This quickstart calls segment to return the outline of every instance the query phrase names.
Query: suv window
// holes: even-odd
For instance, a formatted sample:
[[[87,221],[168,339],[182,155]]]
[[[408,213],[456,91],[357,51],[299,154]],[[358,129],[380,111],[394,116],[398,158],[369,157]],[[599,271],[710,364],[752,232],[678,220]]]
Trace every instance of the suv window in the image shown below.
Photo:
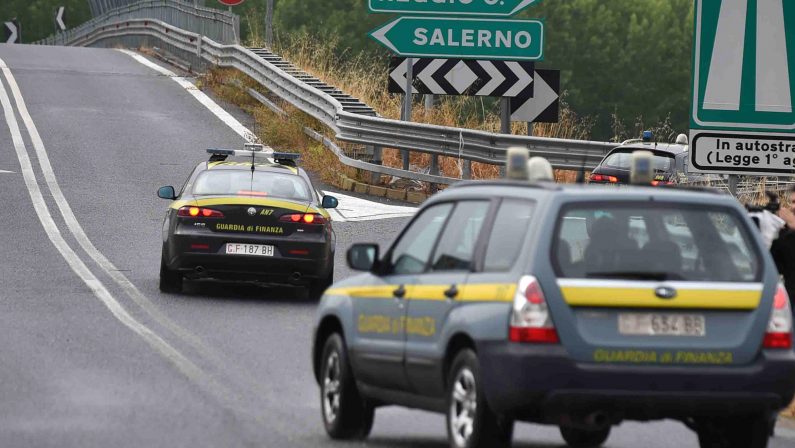
[[[613,205],[587,205],[568,208],[561,218],[553,256],[558,274],[566,278],[587,278],[735,282],[747,282],[759,280],[760,261],[745,228],[731,210],[717,208],[658,204],[652,209],[642,205],[617,204]]]
[[[432,206],[426,209],[413,221],[393,248],[390,258],[391,274],[399,275],[416,274],[424,272],[434,246],[444,224],[454,205],[448,203]]]
[[[526,201],[506,199],[501,204],[497,213],[488,243],[484,265],[484,270],[488,272],[499,272],[509,270],[515,262],[519,254],[532,217],[533,204]]]
[[[463,201],[457,205],[443,233],[433,259],[432,270],[437,271],[449,271],[470,270],[475,247],[490,206],[489,201]]]
[[[616,150],[607,157],[602,164],[603,167],[616,168],[627,170],[631,169],[632,159],[632,153],[638,149],[622,149],[620,150]],[[655,152],[653,159],[653,169],[657,172],[662,172],[667,173],[672,172],[675,164],[674,156]]]

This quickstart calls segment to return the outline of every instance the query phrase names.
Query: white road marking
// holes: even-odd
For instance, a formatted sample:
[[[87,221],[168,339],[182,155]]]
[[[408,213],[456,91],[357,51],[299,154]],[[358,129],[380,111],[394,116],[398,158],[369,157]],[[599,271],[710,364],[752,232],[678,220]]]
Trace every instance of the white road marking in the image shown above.
[[[329,210],[333,220],[339,222],[355,222],[408,217],[412,216],[417,212],[417,207],[389,205],[335,192],[325,192],[340,199],[338,208]]]
[[[757,14],[756,79],[756,111],[761,112],[792,113],[792,104],[788,58],[783,5],[782,0],[759,0],[757,6],[758,10]]]
[[[38,183],[7,91],[0,79],[0,104],[3,108],[6,122],[10,130],[13,143],[27,189],[36,213],[48,237],[69,266],[107,308],[118,321],[140,336],[154,349],[175,365],[182,373],[195,382],[206,385],[211,382],[204,372],[154,332],[131,316],[112,295],[105,286],[89,269],[64,239],[53,219],[47,206]],[[4,61],[0,58],[0,68],[8,80],[13,78]]]
[[[140,63],[164,75],[169,77],[176,82],[241,137],[248,142],[256,142],[257,136],[235,118],[200,90],[187,78],[177,76],[175,73],[161,66],[150,61],[144,57],[132,51],[123,49],[119,49],[118,51],[125,53]]]
[[[195,336],[178,325],[166,316],[142,293],[135,286],[110,260],[95,247],[77,219],[60,187],[49,159],[46,148],[28,109],[14,76],[0,58],[0,67],[5,75],[18,109],[34,147],[40,167],[53,198],[69,230],[80,246],[88,255],[125,293],[129,297],[154,320],[189,345],[207,359],[217,365],[225,364],[218,357]]]
[[[703,108],[709,110],[719,110],[734,111],[740,109],[740,97],[742,78],[746,23],[748,0],[723,0],[720,9],[715,41],[705,93]]]
[[[0,170],[0,174],[15,174],[15,172],[13,171],[4,170]]]

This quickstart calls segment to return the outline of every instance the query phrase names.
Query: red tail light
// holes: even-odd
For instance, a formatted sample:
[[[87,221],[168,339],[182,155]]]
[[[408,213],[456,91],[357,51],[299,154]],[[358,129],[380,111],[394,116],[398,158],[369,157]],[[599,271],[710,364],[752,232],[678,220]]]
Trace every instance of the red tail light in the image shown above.
[[[592,174],[590,178],[591,181],[595,182],[599,182],[618,183],[618,178],[614,176],[610,176],[599,174]]]
[[[313,225],[323,225],[326,223],[326,219],[322,215],[318,214],[308,214],[297,213],[291,214],[282,215],[279,220],[282,222],[295,223],[299,223]]]
[[[531,276],[524,276],[520,280],[514,299],[514,303],[510,323],[509,340],[513,342],[556,344],[560,342],[557,332],[551,318],[544,295],[536,278]]]
[[[223,218],[224,216],[222,212],[215,210],[206,208],[198,207],[192,207],[186,206],[179,209],[177,214],[179,217],[196,218],[200,217],[207,218]]]
[[[674,183],[673,182],[667,181],[652,181],[651,185],[654,186],[666,185],[670,185]]]
[[[793,321],[790,300],[786,291],[783,285],[779,284],[774,300],[772,313],[768,325],[767,331],[764,338],[763,347],[767,349],[792,349],[792,339]]]

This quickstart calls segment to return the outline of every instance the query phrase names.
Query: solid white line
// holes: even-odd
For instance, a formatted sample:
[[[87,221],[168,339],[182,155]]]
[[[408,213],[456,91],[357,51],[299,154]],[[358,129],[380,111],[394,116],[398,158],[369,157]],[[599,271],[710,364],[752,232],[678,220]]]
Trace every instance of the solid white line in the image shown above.
[[[763,112],[792,113],[792,102],[790,86],[790,78],[783,6],[782,0],[758,0],[757,24],[756,71],[756,111]]]
[[[703,108],[709,110],[739,110],[742,78],[746,22],[748,0],[723,0],[721,5],[715,39],[704,99]]]
[[[0,170],[0,174],[15,174],[15,172],[6,170]]]
[[[15,78],[4,62],[0,58],[0,67],[5,75],[18,109],[29,135],[37,156],[39,164],[47,185],[58,208],[69,230],[80,246],[112,280],[116,282],[123,291],[154,320],[188,344],[206,358],[220,366],[224,363],[195,336],[176,324],[161,312],[157,308],[118,268],[95,247],[77,219],[60,187],[49,159],[45,145],[30,114]]]
[[[140,63],[156,71],[161,74],[169,77],[176,82],[235,132],[248,142],[257,142],[257,136],[235,118],[195,86],[189,79],[177,76],[175,73],[161,66],[150,61],[146,58],[132,51],[124,49],[117,50],[128,55]]]
[[[194,364],[147,327],[134,319],[112,295],[103,284],[89,269],[64,239],[52,217],[41,192],[16,118],[6,89],[0,79],[0,103],[3,108],[6,121],[11,133],[14,146],[24,180],[37,216],[50,240],[69,266],[88,287],[92,292],[121,323],[140,336],[154,349],[175,365],[188,378],[206,385],[210,382],[206,375]],[[0,58],[0,68],[9,80],[10,72],[4,61]]]

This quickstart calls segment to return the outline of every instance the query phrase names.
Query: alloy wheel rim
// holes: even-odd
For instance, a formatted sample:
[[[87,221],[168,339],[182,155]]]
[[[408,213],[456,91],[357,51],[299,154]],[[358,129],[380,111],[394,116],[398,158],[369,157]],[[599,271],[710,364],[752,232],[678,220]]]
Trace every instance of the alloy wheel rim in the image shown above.
[[[339,413],[340,397],[340,369],[339,356],[336,352],[332,352],[328,357],[326,363],[326,368],[323,377],[323,409],[325,418],[327,423],[333,423],[336,419]]]
[[[474,427],[477,409],[477,395],[476,382],[473,374],[470,369],[464,368],[457,374],[453,384],[449,420],[450,430],[456,446],[462,447],[466,447],[472,434]]]

